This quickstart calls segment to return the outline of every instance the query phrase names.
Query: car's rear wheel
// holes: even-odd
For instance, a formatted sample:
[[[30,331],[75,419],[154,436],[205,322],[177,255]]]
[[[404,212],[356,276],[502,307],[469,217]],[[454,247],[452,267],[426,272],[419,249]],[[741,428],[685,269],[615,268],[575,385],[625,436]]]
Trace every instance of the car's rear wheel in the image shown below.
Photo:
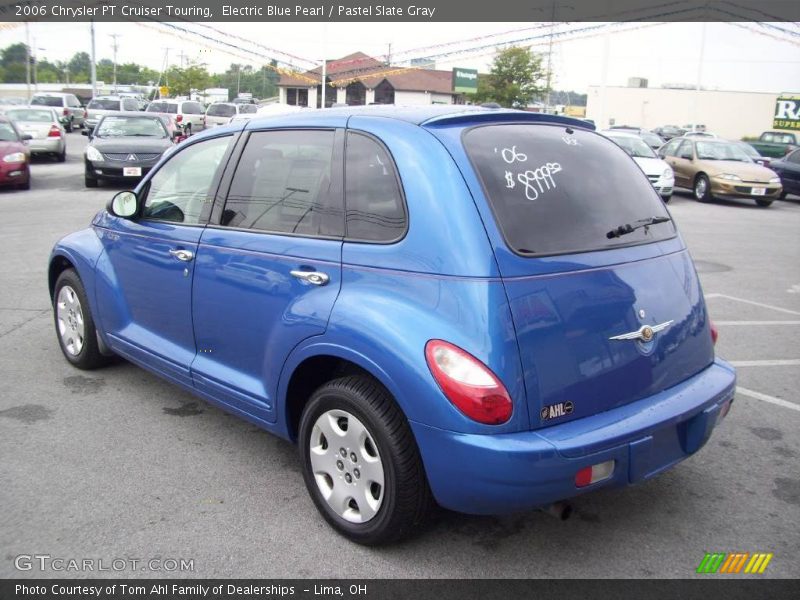
[[[191,123],[190,123],[186,125],[184,129],[184,135],[188,137],[192,135],[192,127]]]
[[[759,207],[770,207],[773,202],[773,200],[761,199],[756,199],[756,202]]]
[[[70,134],[73,130],[73,120],[69,119],[65,125],[65,131]]]
[[[303,411],[299,431],[299,446],[305,483],[316,506],[328,523],[350,540],[367,545],[377,545],[407,537],[424,519],[432,502],[429,488],[416,444],[406,419],[387,391],[373,379],[362,376],[349,376],[326,383],[314,393]]]
[[[66,146],[57,156],[56,158],[58,162],[65,162],[66,160]]]
[[[95,369],[108,363],[108,358],[100,353],[95,327],[83,285],[76,271],[68,268],[58,278],[55,286],[53,300],[55,328],[60,347],[66,359],[74,366],[81,369]]]
[[[712,200],[711,189],[710,183],[708,178],[705,174],[701,174],[696,177],[694,188],[694,197],[700,202],[708,202]]]

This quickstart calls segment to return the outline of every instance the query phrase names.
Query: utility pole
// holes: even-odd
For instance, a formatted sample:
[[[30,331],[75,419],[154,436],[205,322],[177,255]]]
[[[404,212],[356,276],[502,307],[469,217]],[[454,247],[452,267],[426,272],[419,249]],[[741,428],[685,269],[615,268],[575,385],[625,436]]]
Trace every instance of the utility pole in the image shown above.
[[[118,44],[117,39],[121,34],[110,34],[110,37],[114,40],[112,45],[113,51],[113,76],[114,94],[117,94],[117,56]]]
[[[388,45],[387,55],[386,66],[391,66],[391,48],[392,46],[391,41]]]
[[[700,95],[705,46],[707,23],[703,21],[702,26],[700,47],[697,76],[694,98],[694,114],[690,121],[692,124],[692,131],[697,131]]]
[[[69,66],[67,63],[65,66],[65,73],[66,85],[69,85]]]
[[[237,98],[239,97],[240,91],[240,84],[241,68],[241,64],[237,65]]]
[[[164,69],[165,83],[165,87],[169,87],[168,75],[169,65],[169,52],[170,48],[166,46],[165,51],[165,65]],[[159,92],[159,96],[160,98],[160,94]]]
[[[326,95],[327,81],[327,59],[323,57],[322,66],[322,74],[321,97],[321,108],[326,108]]]
[[[33,78],[34,90],[38,92],[38,87],[37,66],[37,60],[38,50],[36,46],[36,40],[33,36],[33,55],[32,59],[33,65]]]
[[[30,103],[31,97],[31,92],[30,85],[31,81],[30,60],[31,59],[30,50],[29,23],[26,20],[25,24],[26,38],[25,50],[26,48],[26,84],[27,102]]]
[[[185,57],[183,50],[181,49],[179,56],[179,60],[180,68],[183,69],[184,67],[184,55]]]
[[[93,18],[90,22],[91,51],[90,76],[92,87],[92,97],[94,98],[97,94],[96,67],[95,37],[95,30]]]
[[[551,101],[551,87],[552,65],[553,38],[555,23],[556,4],[554,0],[552,4],[551,23],[548,49],[547,72],[547,76],[546,85],[547,89],[546,110],[549,110]]]

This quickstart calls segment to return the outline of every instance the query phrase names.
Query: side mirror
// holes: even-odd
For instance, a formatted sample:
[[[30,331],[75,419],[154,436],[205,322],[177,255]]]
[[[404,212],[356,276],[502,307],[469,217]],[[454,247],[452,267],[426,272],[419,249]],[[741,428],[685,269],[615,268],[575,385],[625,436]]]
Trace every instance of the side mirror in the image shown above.
[[[25,142],[30,140],[33,139],[33,136],[29,134],[23,134],[21,137],[21,141]]]
[[[108,203],[106,208],[108,212],[114,216],[122,218],[129,219],[136,215],[138,211],[138,198],[134,192],[130,191],[121,191],[114,195]]]

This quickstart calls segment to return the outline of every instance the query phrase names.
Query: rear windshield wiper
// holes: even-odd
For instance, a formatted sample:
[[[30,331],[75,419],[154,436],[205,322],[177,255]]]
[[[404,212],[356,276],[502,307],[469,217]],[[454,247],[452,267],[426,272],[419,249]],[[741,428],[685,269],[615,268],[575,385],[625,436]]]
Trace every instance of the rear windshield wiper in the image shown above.
[[[631,233],[636,230],[644,227],[646,231],[651,225],[669,222],[671,218],[664,216],[659,217],[651,217],[637,221],[633,224],[624,224],[606,233],[606,238],[611,239],[616,238]]]

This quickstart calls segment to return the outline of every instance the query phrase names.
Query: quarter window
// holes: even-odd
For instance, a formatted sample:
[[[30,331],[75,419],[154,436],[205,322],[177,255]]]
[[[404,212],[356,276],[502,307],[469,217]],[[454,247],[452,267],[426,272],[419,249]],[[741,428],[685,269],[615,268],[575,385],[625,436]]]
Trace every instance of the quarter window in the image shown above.
[[[204,218],[210,187],[231,140],[230,135],[193,144],[184,150],[177,153],[160,168],[150,181],[143,212],[145,218],[189,224],[198,224]]]
[[[372,138],[348,131],[346,150],[345,177],[346,235],[349,240],[380,242],[388,242],[396,240],[402,236],[406,228],[406,216],[398,179],[392,159],[384,148]]]
[[[333,172],[335,135],[333,131],[315,130],[294,130],[290,131],[268,131],[252,133],[238,163],[227,198],[221,222],[223,226],[260,230],[268,232],[320,236],[342,236],[341,192]]]

